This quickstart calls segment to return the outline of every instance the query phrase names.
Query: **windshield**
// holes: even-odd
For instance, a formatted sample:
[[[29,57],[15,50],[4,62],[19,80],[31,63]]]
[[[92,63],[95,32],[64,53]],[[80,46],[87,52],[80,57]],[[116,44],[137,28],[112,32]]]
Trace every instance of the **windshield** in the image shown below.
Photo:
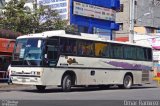
[[[13,65],[25,65],[40,66],[42,65],[42,61],[44,57],[43,56],[44,51],[45,47],[45,41],[43,39],[39,38],[25,38],[23,39],[18,39],[16,42],[13,55],[12,64]]]

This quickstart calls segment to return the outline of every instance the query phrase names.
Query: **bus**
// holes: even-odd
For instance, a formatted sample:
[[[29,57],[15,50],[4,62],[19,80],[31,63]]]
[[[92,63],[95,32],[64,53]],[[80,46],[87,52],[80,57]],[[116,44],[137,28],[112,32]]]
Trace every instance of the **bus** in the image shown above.
[[[12,83],[18,84],[35,85],[38,91],[44,91],[46,88],[46,86],[55,85],[62,88],[63,91],[66,92],[71,91],[72,87],[86,86],[90,86],[107,87],[112,85],[116,85],[121,88],[129,89],[134,85],[140,85],[150,83],[151,77],[150,73],[151,73],[153,63],[152,60],[152,51],[151,47],[140,46],[135,44],[120,42],[113,41],[109,41],[93,34],[85,34],[83,33],[75,35],[76,34],[68,34],[62,30],[57,30],[55,31],[48,31],[40,33],[24,35],[17,38],[15,45],[10,69],[11,71],[11,76]]]

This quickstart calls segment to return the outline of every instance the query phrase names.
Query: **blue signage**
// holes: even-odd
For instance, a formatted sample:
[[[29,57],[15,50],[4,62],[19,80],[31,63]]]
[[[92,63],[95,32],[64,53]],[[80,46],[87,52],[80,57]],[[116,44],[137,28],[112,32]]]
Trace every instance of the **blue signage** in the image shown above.
[[[80,26],[88,27],[88,33],[93,33],[93,28],[96,28],[108,30],[112,31],[113,30],[117,30],[119,29],[119,25],[115,23],[115,16],[116,10],[120,8],[120,0],[70,0],[70,23],[73,24]]]

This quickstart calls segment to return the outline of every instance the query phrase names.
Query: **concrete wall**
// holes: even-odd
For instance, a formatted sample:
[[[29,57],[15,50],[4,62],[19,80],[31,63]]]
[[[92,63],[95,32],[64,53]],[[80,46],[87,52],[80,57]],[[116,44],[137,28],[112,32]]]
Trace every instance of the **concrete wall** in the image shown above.
[[[135,32],[141,34],[145,34],[146,32],[146,28],[144,27],[135,27],[134,30]]]
[[[135,8],[135,28],[134,28],[136,33],[144,34],[148,33],[152,33],[148,30],[156,30],[159,26],[160,28],[160,0],[134,0],[136,1]],[[119,31],[116,32],[116,37],[114,38],[121,37],[128,37],[129,29],[129,12],[130,0],[120,0],[121,4],[124,4],[124,12],[118,12],[117,15],[116,19],[117,23],[123,23],[123,30]],[[147,14],[145,13],[151,13],[147,15],[143,15],[145,14]],[[151,32],[155,32],[157,31],[153,31]]]
[[[116,31],[116,38],[117,36],[120,37],[124,37],[128,36],[129,30],[129,10],[130,12],[129,5],[129,0],[120,0],[120,4],[123,4],[124,5],[123,12],[118,12],[116,15],[116,22],[119,23],[123,23],[123,30]]]
[[[160,20],[159,22],[160,18],[160,0],[137,0],[137,5],[135,5],[135,16],[136,22],[135,26],[144,26],[158,28],[160,25]],[[150,13],[150,14],[145,16],[144,14],[146,13]]]

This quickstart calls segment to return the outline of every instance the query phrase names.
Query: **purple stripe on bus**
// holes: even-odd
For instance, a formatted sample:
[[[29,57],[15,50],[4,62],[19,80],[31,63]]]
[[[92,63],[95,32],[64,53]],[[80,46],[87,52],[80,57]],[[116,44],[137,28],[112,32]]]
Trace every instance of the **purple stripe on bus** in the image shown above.
[[[119,62],[113,61],[107,62],[103,61],[106,63],[116,67],[120,67],[124,69],[137,69],[146,70],[150,70],[153,68],[145,65],[137,64],[132,64],[125,62]]]

